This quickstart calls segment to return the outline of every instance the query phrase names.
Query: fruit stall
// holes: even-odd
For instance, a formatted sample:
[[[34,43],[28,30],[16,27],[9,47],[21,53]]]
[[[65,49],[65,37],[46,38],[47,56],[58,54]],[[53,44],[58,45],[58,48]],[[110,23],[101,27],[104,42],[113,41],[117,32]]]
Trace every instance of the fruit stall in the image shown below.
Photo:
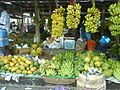
[[[82,1],[84,0],[68,0],[69,4],[65,5],[60,4],[59,0],[55,0],[56,7],[54,8],[49,16],[42,16],[41,20],[39,20],[40,13],[38,7],[41,2],[37,2],[40,0],[34,0],[35,13],[36,13],[34,17],[32,17],[35,27],[35,32],[30,33],[24,32],[22,30],[16,33],[10,32],[8,38],[10,43],[7,55],[0,55],[0,90],[32,90],[94,90],[98,89],[99,90],[116,89],[120,88],[120,24],[120,1],[98,0]],[[25,2],[15,1],[10,3],[21,6],[21,2],[27,6],[28,1],[27,0]],[[107,9],[102,8],[106,5]],[[44,29],[44,32],[38,29]],[[43,24],[44,24],[44,27],[40,28]],[[87,10],[84,13],[83,10]],[[103,5],[102,7],[98,5]],[[85,6],[87,7],[84,9]]]

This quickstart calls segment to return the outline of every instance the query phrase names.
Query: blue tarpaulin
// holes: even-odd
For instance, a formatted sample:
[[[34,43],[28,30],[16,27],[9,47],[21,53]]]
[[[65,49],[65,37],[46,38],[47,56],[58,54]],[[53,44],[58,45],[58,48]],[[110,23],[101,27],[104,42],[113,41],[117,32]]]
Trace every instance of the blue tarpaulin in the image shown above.
[[[107,36],[102,36],[102,37],[99,42],[102,43],[109,43],[110,42],[110,38]]]

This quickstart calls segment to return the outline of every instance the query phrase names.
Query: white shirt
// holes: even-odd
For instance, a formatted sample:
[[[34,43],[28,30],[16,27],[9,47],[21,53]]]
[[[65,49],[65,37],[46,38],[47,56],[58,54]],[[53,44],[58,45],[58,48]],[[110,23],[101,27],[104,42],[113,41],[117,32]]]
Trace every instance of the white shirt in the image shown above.
[[[1,14],[0,20],[0,24],[4,24],[2,25],[0,25],[0,29],[6,29],[7,31],[8,32],[9,32],[10,26],[10,18],[9,14],[5,11],[2,11]]]

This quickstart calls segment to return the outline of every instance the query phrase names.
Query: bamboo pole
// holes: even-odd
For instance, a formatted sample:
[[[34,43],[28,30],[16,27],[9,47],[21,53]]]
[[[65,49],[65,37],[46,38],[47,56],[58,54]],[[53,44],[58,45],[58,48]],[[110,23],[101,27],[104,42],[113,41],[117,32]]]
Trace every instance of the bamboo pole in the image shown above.
[[[40,20],[39,11],[39,4],[38,6],[39,1],[38,0],[34,0],[34,5],[35,9],[34,7],[35,11],[35,16],[37,20],[38,21]],[[40,25],[39,23],[40,22],[36,22],[35,30],[36,32],[35,36],[36,40],[36,42],[40,42],[40,29],[39,31],[40,27],[39,29]]]

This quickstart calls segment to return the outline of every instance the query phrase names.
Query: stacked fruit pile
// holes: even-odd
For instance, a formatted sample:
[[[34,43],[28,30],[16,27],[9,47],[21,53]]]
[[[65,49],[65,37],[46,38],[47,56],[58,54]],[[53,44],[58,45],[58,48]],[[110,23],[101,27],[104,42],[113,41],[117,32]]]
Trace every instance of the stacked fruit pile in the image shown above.
[[[104,62],[107,64],[108,64],[108,69],[106,71],[105,75],[108,77],[113,76],[117,79],[120,80],[120,75],[119,77],[120,73],[119,75],[120,69],[119,70],[120,66],[120,62],[118,61],[114,61],[111,59],[107,59],[109,60]],[[109,73],[108,74],[108,72],[109,72]],[[110,76],[110,74],[111,74],[111,75]]]
[[[80,73],[88,71],[88,70],[90,67],[99,68],[97,69],[102,70],[101,67],[103,63],[102,59],[105,59],[107,57],[103,54],[99,54],[98,52],[94,52],[90,50],[88,51],[87,52],[83,54],[81,53],[77,53],[76,55],[75,66],[76,76],[80,75],[78,74]]]
[[[110,52],[114,55],[116,55],[120,56],[120,49],[117,48],[120,48],[120,46],[116,44],[113,44],[111,48],[110,47]]]
[[[110,27],[109,25],[109,30],[110,30],[112,35],[115,36],[120,35],[120,2],[113,4],[111,4],[108,10],[111,16],[109,19],[111,23]]]
[[[56,68],[54,64],[52,62],[48,61],[45,61],[41,63],[39,68],[38,73],[41,75],[54,76],[56,75],[56,73],[54,69]]]
[[[99,70],[104,74],[106,78],[111,78],[109,77],[113,76],[117,79],[120,80],[119,74],[120,70],[119,67],[120,69],[120,62],[118,61],[114,61],[111,59],[107,59],[105,54],[101,53],[94,51],[96,52],[90,51],[85,52],[87,53],[81,54],[83,53],[78,53],[76,54],[75,67],[76,76],[77,76],[80,74],[78,73],[87,72],[90,67],[98,68],[98,70]]]
[[[104,74],[106,78],[108,78],[112,76],[113,76],[117,79],[120,80],[119,76],[120,68],[119,70],[120,66],[120,62],[118,61],[114,61],[111,59],[107,59],[106,55],[103,53],[99,53],[101,52],[95,51],[90,50],[85,53],[81,53],[77,52],[75,55],[75,52],[67,51],[60,53],[56,54],[51,60],[52,61],[46,61],[42,62],[39,68],[39,70],[38,70],[40,75],[50,76],[54,76],[69,77],[74,77],[74,76],[78,77],[80,73],[88,72],[88,69],[92,67],[95,68],[96,68]]]
[[[32,46],[30,50],[30,53],[32,56],[33,57],[42,55],[43,51],[42,48],[42,44],[36,43],[38,44],[34,44],[30,45]]]
[[[118,80],[120,80],[120,69],[118,68],[117,67],[114,71],[114,77]]]
[[[67,12],[68,10],[66,19],[67,27],[71,29],[73,29],[71,28],[76,29],[77,28],[79,23],[80,23],[80,13],[81,7],[79,3],[78,4],[72,5],[68,5],[67,10]]]
[[[6,56],[0,57],[0,72],[10,72],[14,73],[27,75],[28,74],[32,74],[36,72],[39,65],[36,61],[30,60],[29,58],[21,56],[14,56],[8,55],[10,56]]]
[[[52,37],[61,37],[63,35],[64,27],[64,22],[65,20],[63,14],[64,16],[64,12],[65,10],[61,5],[60,8],[54,10],[52,16],[51,14],[52,24]]]
[[[74,52],[68,51],[66,51],[55,55],[51,60],[52,61],[46,61],[41,64],[39,68],[39,74],[42,75],[53,76],[57,75],[65,77],[70,77],[74,76],[74,67],[73,62],[75,57]]]
[[[100,18],[100,12],[97,8],[93,7],[92,8],[88,8],[87,12],[89,13],[85,16],[85,20],[86,19],[84,26],[85,24],[85,28],[86,32],[96,33],[95,32],[97,31],[98,25],[98,21]]]

